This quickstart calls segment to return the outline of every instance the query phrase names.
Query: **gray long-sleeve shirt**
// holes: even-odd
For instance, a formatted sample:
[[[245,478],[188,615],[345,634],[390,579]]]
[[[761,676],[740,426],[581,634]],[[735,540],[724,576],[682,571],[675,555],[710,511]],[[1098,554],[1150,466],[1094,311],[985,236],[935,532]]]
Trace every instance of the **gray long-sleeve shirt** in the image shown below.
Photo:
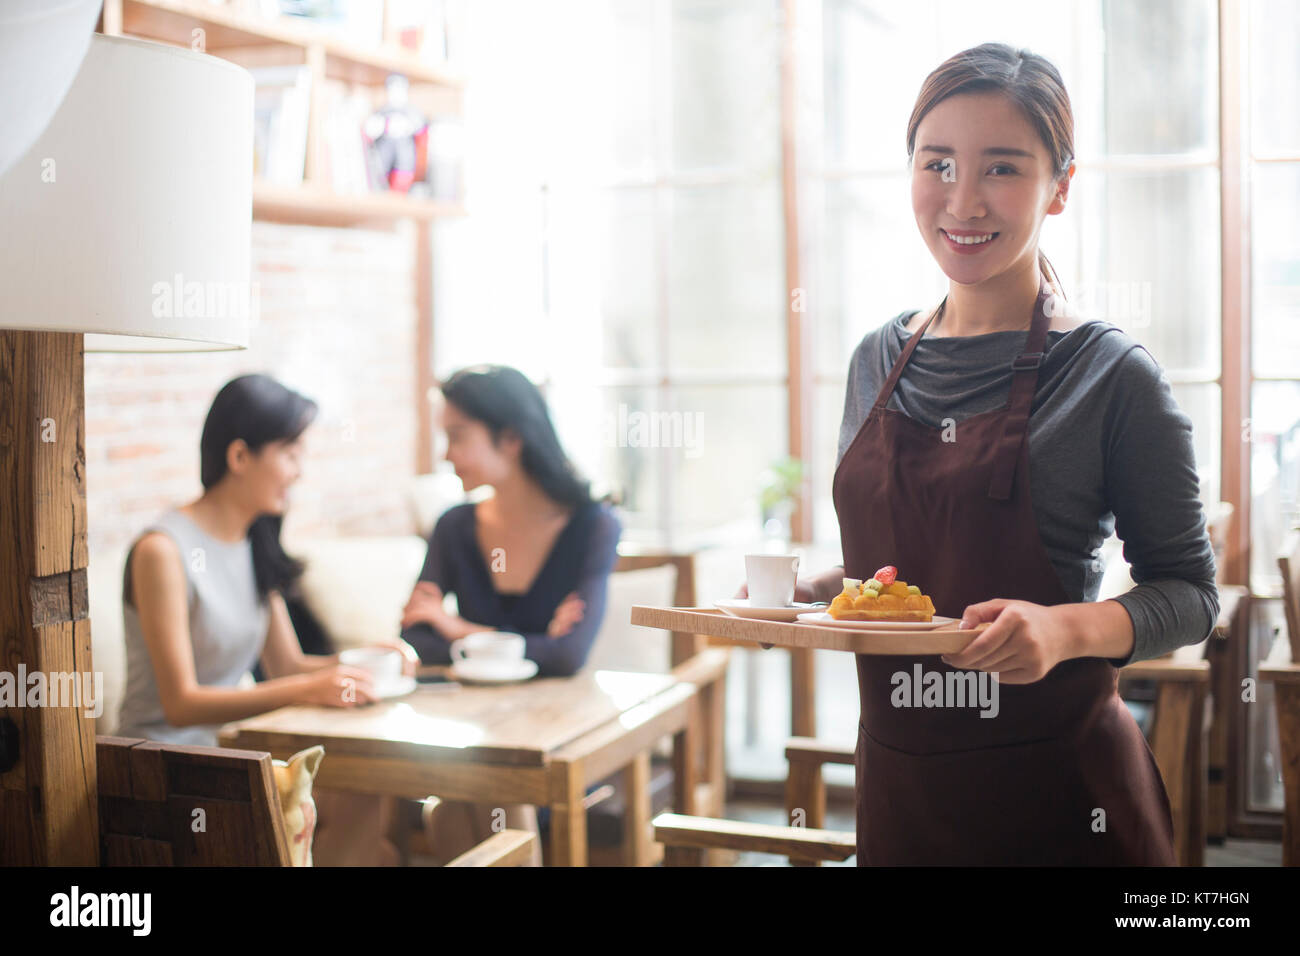
[[[1028,426],[1032,505],[1040,535],[1066,592],[1074,602],[1095,602],[1104,573],[1099,550],[1112,531],[1119,535],[1136,587],[1116,598],[1132,617],[1136,641],[1128,657],[1111,661],[1117,666],[1160,656],[1179,646],[1200,642],[1210,634],[1219,612],[1214,556],[1200,497],[1190,420],[1177,404],[1160,367],[1146,349],[1120,329],[1104,321],[1089,321],[1067,331],[1049,330]],[[1012,377],[1010,362],[1025,349],[1027,330],[958,337],[922,337],[887,405],[931,427],[944,427],[946,417],[955,421],[958,435],[962,419],[1006,405]],[[910,334],[905,329],[915,311],[903,313],[866,335],[851,358],[836,465],[860,428]]]

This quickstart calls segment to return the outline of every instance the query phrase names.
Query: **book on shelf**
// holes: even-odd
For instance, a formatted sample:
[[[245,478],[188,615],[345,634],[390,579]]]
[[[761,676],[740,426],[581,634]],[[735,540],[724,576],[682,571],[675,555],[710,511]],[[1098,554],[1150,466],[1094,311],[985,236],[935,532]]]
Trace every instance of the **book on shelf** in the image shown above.
[[[365,120],[373,111],[372,101],[366,94],[348,89],[341,83],[331,82],[326,85],[323,101],[322,134],[323,143],[321,179],[333,192],[343,195],[355,195],[387,191],[388,187],[371,151],[366,146],[362,131]]]
[[[249,69],[255,83],[254,106],[254,174],[262,181],[276,185],[295,186],[303,184],[310,103],[311,69],[303,65],[257,67]]]

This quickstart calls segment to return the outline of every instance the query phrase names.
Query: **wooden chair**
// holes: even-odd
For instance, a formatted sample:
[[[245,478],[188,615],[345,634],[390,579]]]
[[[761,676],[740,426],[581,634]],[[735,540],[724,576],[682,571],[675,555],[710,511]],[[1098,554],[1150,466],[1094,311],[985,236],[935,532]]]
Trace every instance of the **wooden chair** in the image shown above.
[[[674,742],[673,775],[688,775],[695,794],[695,812],[711,817],[723,813],[726,795],[725,758],[725,692],[729,650],[714,648],[708,637],[682,632],[671,632],[670,665],[679,681],[695,685],[697,698],[691,732],[685,735],[685,743]],[[659,844],[649,840],[649,806],[654,762],[647,751],[643,767],[636,761],[620,773],[619,786],[594,791],[589,797],[589,810],[609,798],[622,799],[623,839],[615,846],[592,845],[589,849],[589,863],[594,866],[623,865],[634,856],[633,833],[642,828],[650,845],[650,863],[659,863]],[[614,573],[627,572],[670,565],[677,569],[672,602],[675,607],[695,607],[696,596],[694,555],[688,553],[644,552],[619,554]]]
[[[1283,582],[1283,600],[1288,639],[1275,641],[1270,654],[1259,668],[1260,679],[1273,684],[1278,727],[1284,797],[1283,824],[1283,866],[1300,866],[1300,528],[1288,535],[1278,560]]]
[[[709,851],[717,849],[766,853],[790,857],[792,865],[814,865],[823,861],[843,862],[856,853],[856,834],[827,830],[751,823],[665,813],[654,818],[654,838],[664,845],[664,866],[704,866]]]
[[[167,745],[145,740],[102,736],[96,738],[101,854],[103,866],[290,866],[291,860],[269,754],[249,751]]]
[[[291,866],[291,859],[269,753],[212,747],[166,745],[141,739],[101,736],[96,738],[101,857],[104,866]],[[451,866],[513,866],[529,860],[536,835],[525,832],[505,829],[446,865]]]

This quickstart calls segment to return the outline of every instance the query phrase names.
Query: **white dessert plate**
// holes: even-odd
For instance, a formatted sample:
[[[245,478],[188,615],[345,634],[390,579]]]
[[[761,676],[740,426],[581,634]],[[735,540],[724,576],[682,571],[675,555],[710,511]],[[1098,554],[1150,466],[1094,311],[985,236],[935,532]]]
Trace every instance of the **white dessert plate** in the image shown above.
[[[875,620],[862,621],[858,620],[837,620],[831,617],[827,611],[798,614],[797,622],[825,626],[830,626],[861,630],[878,631],[889,631],[912,630],[927,631],[954,625],[960,620],[936,615],[929,622]]]

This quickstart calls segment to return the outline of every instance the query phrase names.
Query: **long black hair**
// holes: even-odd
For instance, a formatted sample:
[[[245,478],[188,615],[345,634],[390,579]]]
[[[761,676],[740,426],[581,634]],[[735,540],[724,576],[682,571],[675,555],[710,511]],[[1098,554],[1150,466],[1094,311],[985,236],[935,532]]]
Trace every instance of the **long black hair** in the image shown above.
[[[485,424],[495,443],[507,427],[519,436],[522,443],[520,462],[523,469],[549,497],[561,504],[579,507],[591,503],[590,482],[582,477],[561,447],[542,393],[527,377],[512,367],[496,365],[477,365],[457,371],[441,384],[441,390],[446,400],[467,416]]]
[[[214,486],[227,474],[227,450],[232,442],[242,439],[254,454],[270,442],[296,440],[317,415],[318,407],[316,403],[263,374],[247,374],[229,381],[216,395],[206,418],[200,442],[201,460],[201,482],[206,491]],[[306,565],[285,552],[280,541],[282,515],[268,514],[259,515],[249,528],[256,585],[260,597],[264,599],[272,589],[285,594],[301,575]]]

